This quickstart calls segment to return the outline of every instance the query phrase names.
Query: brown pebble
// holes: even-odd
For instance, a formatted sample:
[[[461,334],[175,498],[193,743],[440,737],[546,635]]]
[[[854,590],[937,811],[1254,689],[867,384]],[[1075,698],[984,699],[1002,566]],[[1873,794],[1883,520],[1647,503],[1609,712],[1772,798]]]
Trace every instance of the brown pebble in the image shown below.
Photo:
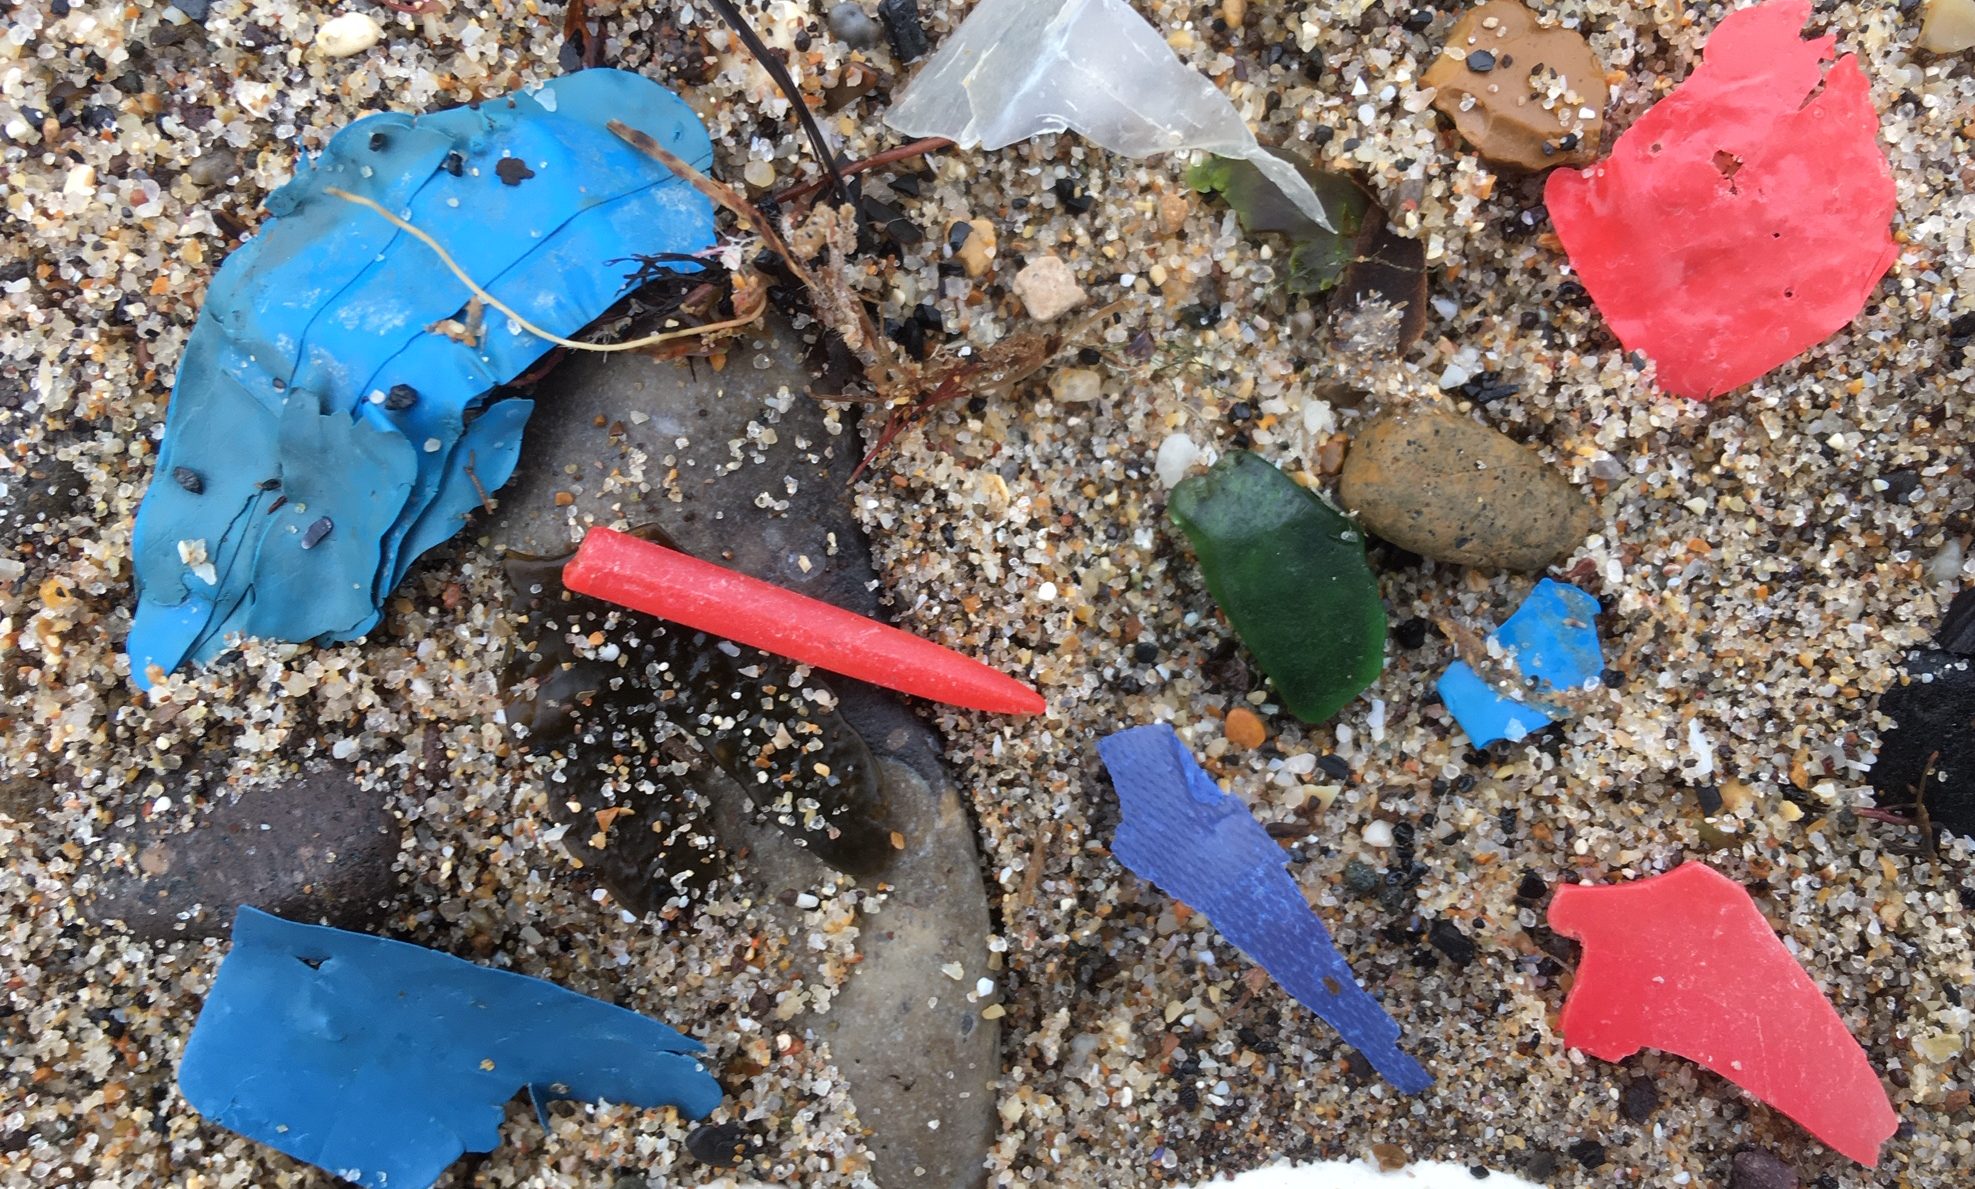
[[[1236,707],[1228,712],[1223,725],[1226,738],[1236,746],[1249,751],[1263,746],[1267,738],[1266,726],[1258,715],[1245,707]]]
[[[1372,1152],[1382,1172],[1392,1172],[1404,1168],[1410,1161],[1409,1153],[1397,1145],[1386,1143],[1373,1144]]]
[[[1433,103],[1483,159],[1495,165],[1539,172],[1552,166],[1584,164],[1596,158],[1608,94],[1602,66],[1584,38],[1573,30],[1540,27],[1535,15],[1514,0],[1491,0],[1465,13],[1422,78],[1423,85],[1437,89]]]
[[[1358,433],[1345,460],[1339,490],[1339,501],[1377,536],[1427,558],[1457,564],[1525,572],[1539,570],[1573,549],[1591,529],[1594,514],[1588,500],[1534,451],[1445,407],[1432,406],[1380,412]]]

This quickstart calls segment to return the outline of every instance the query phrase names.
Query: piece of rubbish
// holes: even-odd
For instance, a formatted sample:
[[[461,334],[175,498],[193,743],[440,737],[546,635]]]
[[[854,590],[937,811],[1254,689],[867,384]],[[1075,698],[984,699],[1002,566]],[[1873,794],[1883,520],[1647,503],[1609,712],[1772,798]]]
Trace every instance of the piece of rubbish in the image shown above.
[[[1578,165],[1596,159],[1608,93],[1603,67],[1580,32],[1554,25],[1546,26],[1517,0],[1489,0],[1464,12],[1421,80],[1421,85],[1435,90],[1433,103],[1483,159],[1496,166],[1535,172],[1559,165]]]
[[[461,1154],[495,1149],[509,1098],[525,1087],[542,1113],[548,1100],[566,1099],[674,1107],[689,1118],[701,1118],[719,1106],[723,1091],[695,1057],[703,1046],[659,1022],[542,980],[482,966],[415,945],[332,928],[295,923],[243,906],[234,923],[232,949],[222,963],[186,1046],[178,1073],[179,1090],[196,1111],[222,1126],[355,1183],[375,1189],[416,1189],[433,1184]]]
[[[894,53],[901,62],[912,62],[925,55],[930,48],[930,42],[924,31],[917,0],[879,0],[878,15],[884,22]]]
[[[550,799],[568,856],[599,879],[625,909],[638,914],[690,906],[725,868],[717,834],[706,816],[709,765],[744,788],[757,814],[831,866],[856,875],[876,875],[895,857],[882,780],[866,742],[833,707],[834,697],[818,703],[811,694],[831,688],[814,675],[798,683],[789,661],[572,594],[561,581],[569,557],[539,558],[510,553],[503,564],[513,593],[516,650],[503,674],[504,718],[532,754],[559,753],[561,795]],[[687,756],[641,744],[664,721],[693,737],[699,748]],[[654,525],[633,529],[631,534],[673,546]]]
[[[1364,535],[1341,513],[1262,458],[1238,449],[1222,457],[1206,474],[1189,477],[1173,488],[1168,513],[1192,544],[1208,589],[1291,713],[1308,723],[1325,721],[1370,685],[1382,670],[1387,621],[1377,582],[1366,561]]]
[[[1707,401],[1752,381],[1837,333],[1857,315],[1900,252],[1889,231],[1897,199],[1867,81],[1854,56],[1834,57],[1834,35],[1805,40],[1798,34],[1811,12],[1810,0],[1770,0],[1728,14],[1709,38],[1701,66],[1618,138],[1610,157],[1583,170],[1556,170],[1548,176],[1544,201],[1574,270],[1624,346],[1655,361],[1659,386],[1675,395]]]
[[[1010,714],[1038,714],[1048,709],[1042,697],[1029,687],[973,659],[893,627],[637,537],[599,526],[589,529],[562,575],[569,590],[678,623],[728,640],[886,688],[964,708]]]
[[[1957,54],[1975,47],[1975,0],[1928,0],[1917,44],[1919,49],[1936,54]]]
[[[911,137],[947,137],[960,147],[997,149],[1040,135],[1072,130],[1116,153],[1137,158],[1192,149],[1251,161],[1318,225],[1330,227],[1323,203],[1298,171],[1262,148],[1227,97],[1206,77],[1180,60],[1161,34],[1124,0],[981,0],[912,82],[884,119],[888,126]]]
[[[1571,713],[1556,696],[1584,689],[1600,681],[1605,664],[1596,630],[1598,600],[1578,588],[1546,578],[1541,580],[1519,608],[1489,636],[1491,659],[1499,646],[1503,667],[1514,675],[1517,696],[1505,696],[1464,661],[1451,663],[1436,686],[1442,700],[1476,749],[1503,738],[1516,743]]]
[[[1392,1085],[1408,1095],[1424,1091],[1434,1079],[1398,1046],[1400,1027],[1360,985],[1288,871],[1286,854],[1238,798],[1223,791],[1199,765],[1171,727],[1161,723],[1116,732],[1099,741],[1099,752],[1116,788],[1122,816],[1112,841],[1112,852],[1124,866],[1185,905],[1204,914],[1230,943],[1261,965],[1292,996],[1323,1018]]]
[[[1608,886],[1559,885],[1547,915],[1551,928],[1584,944],[1584,952],[1559,1020],[1566,1044],[1606,1061],[1620,1061],[1647,1046],[1695,1061],[1791,1117],[1832,1148],[1866,1166],[1876,1166],[1880,1146],[1896,1129],[1898,1120],[1868,1058],[1835,1010],[1777,936],[1745,888],[1700,862],[1690,860],[1669,873]]]
[[[1405,1167],[1403,1177],[1393,1177],[1372,1160],[1308,1162],[1304,1163],[1277,1162],[1228,1177],[1219,1176],[1193,1184],[1187,1189],[1478,1189],[1538,1189],[1543,1187],[1517,1176],[1475,1164],[1416,1160]]]
[[[1372,534],[1435,561],[1520,572],[1538,571],[1578,547],[1596,521],[1592,503],[1533,449],[1446,406],[1413,402],[1382,409],[1354,435],[1342,467],[1337,500]]]
[[[534,91],[424,116],[376,114],[350,124],[266,202],[271,218],[219,270],[180,363],[155,473],[196,472],[202,489],[154,481],[138,513],[132,548],[139,602],[127,646],[133,678],[141,687],[188,659],[211,659],[234,634],[291,641],[337,642],[364,635],[416,557],[451,537],[512,471],[532,402],[499,393],[550,348],[550,342],[490,308],[397,218],[434,241],[495,300],[553,334],[573,333],[604,313],[631,287],[627,258],[700,252],[714,242],[712,203],[605,127],[613,117],[636,112],[641,130],[701,166],[711,161],[709,137],[683,100],[641,76],[597,68],[558,78]],[[190,573],[173,549],[182,539],[208,540],[217,581]],[[498,174],[501,160],[524,161],[535,176],[510,186]],[[308,527],[326,518],[337,531],[304,548]]]
[[[1399,312],[1393,350],[1402,353],[1424,330],[1427,305],[1423,244],[1397,233],[1370,190],[1349,175],[1327,171],[1283,153],[1273,154],[1299,172],[1319,197],[1331,219],[1329,228],[1310,219],[1249,161],[1213,155],[1188,170],[1187,183],[1198,192],[1218,195],[1235,211],[1246,234],[1280,234],[1292,245],[1282,283],[1288,292],[1307,296],[1334,290],[1333,304],[1348,309],[1370,301],[1381,301]]]

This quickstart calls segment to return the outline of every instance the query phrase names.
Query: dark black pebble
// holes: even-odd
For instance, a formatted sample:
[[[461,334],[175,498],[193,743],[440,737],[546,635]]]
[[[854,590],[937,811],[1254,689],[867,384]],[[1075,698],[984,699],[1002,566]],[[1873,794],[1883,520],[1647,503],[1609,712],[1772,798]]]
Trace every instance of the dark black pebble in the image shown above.
[[[203,479],[198,472],[188,467],[178,466],[173,469],[172,476],[173,480],[186,491],[195,495],[203,493]]]
[[[464,157],[459,151],[452,151],[443,159],[441,167],[453,177],[459,177],[463,175],[464,169]]]
[[[741,1162],[755,1147],[753,1140],[743,1126],[733,1121],[700,1126],[688,1134],[686,1144],[689,1154],[703,1163],[718,1167],[731,1167]]]
[[[499,160],[496,166],[496,173],[502,182],[511,186],[519,185],[523,181],[536,175],[520,158],[506,157]]]
[[[1495,56],[1492,52],[1484,50],[1477,50],[1470,53],[1466,59],[1466,65],[1472,71],[1478,73],[1486,73],[1491,71],[1495,68],[1496,62]]]
[[[1704,815],[1711,816],[1719,812],[1723,806],[1723,800],[1718,786],[1707,784],[1696,787],[1695,791],[1697,800]]]
[[[193,21],[201,22],[205,20],[209,12],[210,6],[210,0],[172,0],[171,7],[175,8]]]
[[[826,20],[831,33],[846,44],[857,49],[871,49],[877,45],[882,35],[882,29],[855,0],[844,0],[829,9]]]
[[[418,391],[410,385],[401,383],[393,386],[388,390],[382,403],[385,410],[391,412],[402,412],[412,407],[418,401]]]
[[[1951,602],[1936,637],[1938,645],[1942,650],[1962,656],[1975,657],[1975,587],[1959,592]]]
[[[1763,1150],[1743,1147],[1733,1158],[1729,1189],[1799,1189],[1800,1181],[1794,1170],[1779,1158]]]
[[[1380,886],[1381,880],[1376,870],[1359,860],[1350,860],[1343,873],[1343,881],[1347,889],[1360,895],[1368,893]]]
[[[1628,1121],[1637,1124],[1644,1124],[1656,1112],[1660,1099],[1656,1087],[1650,1079],[1641,1077],[1628,1082],[1621,1092],[1621,1112]]]
[[[1605,1147],[1596,1140],[1582,1139],[1572,1143],[1569,1148],[1569,1155],[1588,1170],[1597,1169],[1606,1163],[1607,1157]]]
[[[921,23],[918,0],[881,0],[878,6],[878,14],[885,23],[894,52],[902,62],[911,62],[926,54],[930,48],[930,42]]]
[[[1458,967],[1465,967],[1473,961],[1477,953],[1477,945],[1452,922],[1443,919],[1433,922],[1428,934],[1428,942],[1443,954]]]

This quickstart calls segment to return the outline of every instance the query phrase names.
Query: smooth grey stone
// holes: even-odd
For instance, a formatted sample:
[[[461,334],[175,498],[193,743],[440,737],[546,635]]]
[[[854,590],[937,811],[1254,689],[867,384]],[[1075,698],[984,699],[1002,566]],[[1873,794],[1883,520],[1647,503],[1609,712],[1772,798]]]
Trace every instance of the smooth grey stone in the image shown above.
[[[226,936],[238,906],[249,905],[288,919],[361,930],[382,920],[393,900],[402,830],[387,808],[388,791],[379,784],[367,789],[347,765],[321,762],[278,784],[233,795],[221,791],[215,801],[191,813],[121,819],[106,832],[105,842],[129,847],[129,864],[99,875],[97,891],[80,905],[85,916],[98,923],[121,922],[136,936],[151,940]]]
[[[848,410],[832,433],[824,407],[809,397],[803,340],[778,326],[748,336],[730,352],[725,370],[633,355],[579,355],[565,360],[540,384],[520,463],[481,539],[494,549],[554,556],[571,550],[591,522],[623,529],[655,521],[685,550],[863,614],[885,619],[867,545],[849,507],[846,483],[864,448]],[[831,675],[844,717],[863,735],[886,773],[887,792],[905,848],[882,877],[893,889],[884,908],[864,920],[863,961],[828,1011],[807,1023],[828,1044],[867,1128],[880,1186],[970,1187],[985,1183],[985,1155],[994,1133],[1000,1026],[966,998],[988,968],[991,921],[974,829],[927,726],[893,694]],[[757,826],[743,870],[767,901],[783,889],[813,887],[824,871],[814,856]],[[736,814],[724,813],[715,828],[730,839]],[[676,501],[660,480],[676,467]],[[961,982],[941,972],[949,962],[963,967]],[[743,795],[729,785],[728,806]]]

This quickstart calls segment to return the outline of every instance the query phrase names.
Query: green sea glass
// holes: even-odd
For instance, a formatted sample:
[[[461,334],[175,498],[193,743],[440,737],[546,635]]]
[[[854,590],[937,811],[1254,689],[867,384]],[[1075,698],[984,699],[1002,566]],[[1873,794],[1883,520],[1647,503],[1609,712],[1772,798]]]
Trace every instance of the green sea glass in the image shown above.
[[[1205,474],[1186,479],[1173,490],[1168,513],[1191,541],[1209,590],[1292,714],[1310,724],[1328,719],[1375,680],[1382,668],[1387,622],[1376,581],[1366,561],[1364,536],[1350,520],[1264,459],[1245,451],[1232,451]]]

